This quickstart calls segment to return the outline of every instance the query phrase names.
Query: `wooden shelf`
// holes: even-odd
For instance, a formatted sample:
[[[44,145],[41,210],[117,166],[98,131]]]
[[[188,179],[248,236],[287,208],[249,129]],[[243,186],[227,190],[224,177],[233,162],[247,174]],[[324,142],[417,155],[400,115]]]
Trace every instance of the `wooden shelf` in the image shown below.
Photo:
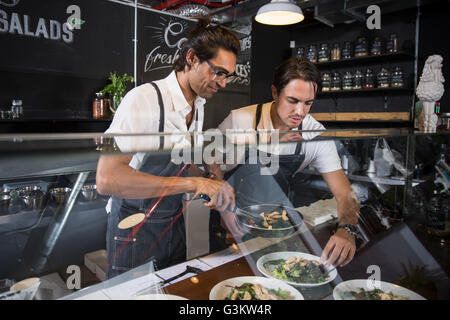
[[[375,55],[371,55],[360,57],[355,57],[348,59],[342,59],[334,61],[318,62],[314,64],[320,69],[340,67],[362,65],[360,64],[379,63],[387,63],[392,61],[411,60],[415,59],[414,55],[407,52],[397,52],[399,53],[387,54]]]
[[[321,121],[410,121],[411,112],[340,112],[336,113],[310,113],[316,120]]]
[[[413,89],[409,88],[394,88],[391,87],[387,88],[373,88],[351,89],[347,90],[327,91],[322,91],[318,93],[318,97],[324,96],[337,95],[343,95],[348,94],[355,95],[359,94],[376,93],[386,93],[395,92],[402,93],[400,92],[407,93],[413,93]]]

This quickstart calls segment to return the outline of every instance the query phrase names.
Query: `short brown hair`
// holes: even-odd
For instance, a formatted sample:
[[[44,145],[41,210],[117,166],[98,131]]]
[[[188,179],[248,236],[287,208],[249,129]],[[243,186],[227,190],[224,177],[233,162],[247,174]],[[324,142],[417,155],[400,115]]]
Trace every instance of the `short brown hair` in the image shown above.
[[[240,45],[239,40],[235,34],[226,28],[219,25],[211,25],[209,19],[205,18],[199,18],[197,25],[189,32],[187,40],[184,42],[180,51],[180,55],[173,64],[173,69],[176,71],[183,71],[186,65],[186,56],[189,49],[192,49],[201,62],[214,58],[217,54],[219,48],[232,52],[237,56],[240,51]]]
[[[289,82],[294,79],[299,79],[303,80],[307,82],[311,82],[316,84],[315,93],[319,91],[321,87],[321,77],[319,72],[316,66],[305,57],[292,57],[282,62],[276,69],[274,73],[273,83],[279,95],[281,91]]]

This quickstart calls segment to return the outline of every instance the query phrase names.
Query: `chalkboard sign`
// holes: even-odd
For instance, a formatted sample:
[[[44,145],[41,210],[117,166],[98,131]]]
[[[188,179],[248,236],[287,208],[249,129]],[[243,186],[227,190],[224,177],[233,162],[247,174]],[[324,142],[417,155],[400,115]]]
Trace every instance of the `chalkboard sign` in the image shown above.
[[[190,29],[195,26],[196,21],[176,16],[148,10],[142,10],[138,15],[138,42],[137,85],[160,79],[166,77],[172,70],[172,65],[178,56],[181,46],[185,40]]]
[[[111,71],[132,74],[133,70],[134,7],[103,0],[38,0],[0,0],[0,41],[2,49],[0,53],[0,68],[9,70],[28,71],[41,71],[49,73],[63,74],[89,78],[102,79],[106,78]]]
[[[142,10],[138,16],[138,65],[137,85],[166,77],[172,70],[172,64],[179,55],[180,48],[186,39],[188,32],[196,25],[196,20],[188,19],[183,17],[151,11]],[[237,59],[236,72],[238,77],[228,84],[224,91],[232,91],[249,92],[250,82],[251,36],[235,32],[240,40],[242,50]]]

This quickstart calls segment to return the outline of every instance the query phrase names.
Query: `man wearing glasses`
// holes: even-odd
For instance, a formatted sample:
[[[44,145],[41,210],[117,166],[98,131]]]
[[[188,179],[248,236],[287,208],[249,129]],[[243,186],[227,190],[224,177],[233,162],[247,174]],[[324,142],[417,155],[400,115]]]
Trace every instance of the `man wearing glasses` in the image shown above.
[[[133,154],[101,156],[98,163],[96,180],[98,193],[112,196],[107,206],[108,218],[107,243],[108,263],[108,279],[153,259],[159,269],[182,262],[186,259],[185,228],[182,212],[182,193],[207,194],[211,199],[206,205],[220,210],[229,206],[234,206],[234,192],[231,186],[222,180],[219,168],[210,169],[216,178],[187,177],[187,170],[182,171],[182,165],[173,164],[170,154],[161,154],[137,152]],[[240,47],[237,37],[230,31],[220,26],[211,26],[207,20],[200,20],[197,26],[191,31],[180,52],[180,56],[174,63],[172,72],[164,79],[142,85],[132,90],[125,96],[117,110],[111,125],[105,133],[124,134],[170,133],[202,131],[205,99],[211,98],[218,90],[226,86],[227,78],[233,76]],[[159,204],[156,210],[139,225],[139,230],[135,233],[119,227],[120,222],[136,213],[145,212],[163,195],[165,196]],[[116,142],[122,151],[129,149],[137,140],[127,143],[121,143],[116,137]],[[171,147],[169,138],[161,142],[158,137],[156,147]]]

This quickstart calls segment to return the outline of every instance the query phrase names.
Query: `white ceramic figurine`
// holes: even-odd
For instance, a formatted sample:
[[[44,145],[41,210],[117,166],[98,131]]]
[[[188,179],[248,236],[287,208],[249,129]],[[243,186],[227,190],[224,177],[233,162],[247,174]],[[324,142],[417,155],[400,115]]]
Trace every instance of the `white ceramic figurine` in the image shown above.
[[[437,124],[438,118],[434,111],[435,102],[441,99],[444,92],[443,82],[445,82],[442,72],[442,64],[443,58],[439,55],[432,55],[427,58],[419,83],[416,89],[416,95],[422,102],[423,107],[420,115],[419,116],[419,127],[420,131],[431,132],[435,132]]]

